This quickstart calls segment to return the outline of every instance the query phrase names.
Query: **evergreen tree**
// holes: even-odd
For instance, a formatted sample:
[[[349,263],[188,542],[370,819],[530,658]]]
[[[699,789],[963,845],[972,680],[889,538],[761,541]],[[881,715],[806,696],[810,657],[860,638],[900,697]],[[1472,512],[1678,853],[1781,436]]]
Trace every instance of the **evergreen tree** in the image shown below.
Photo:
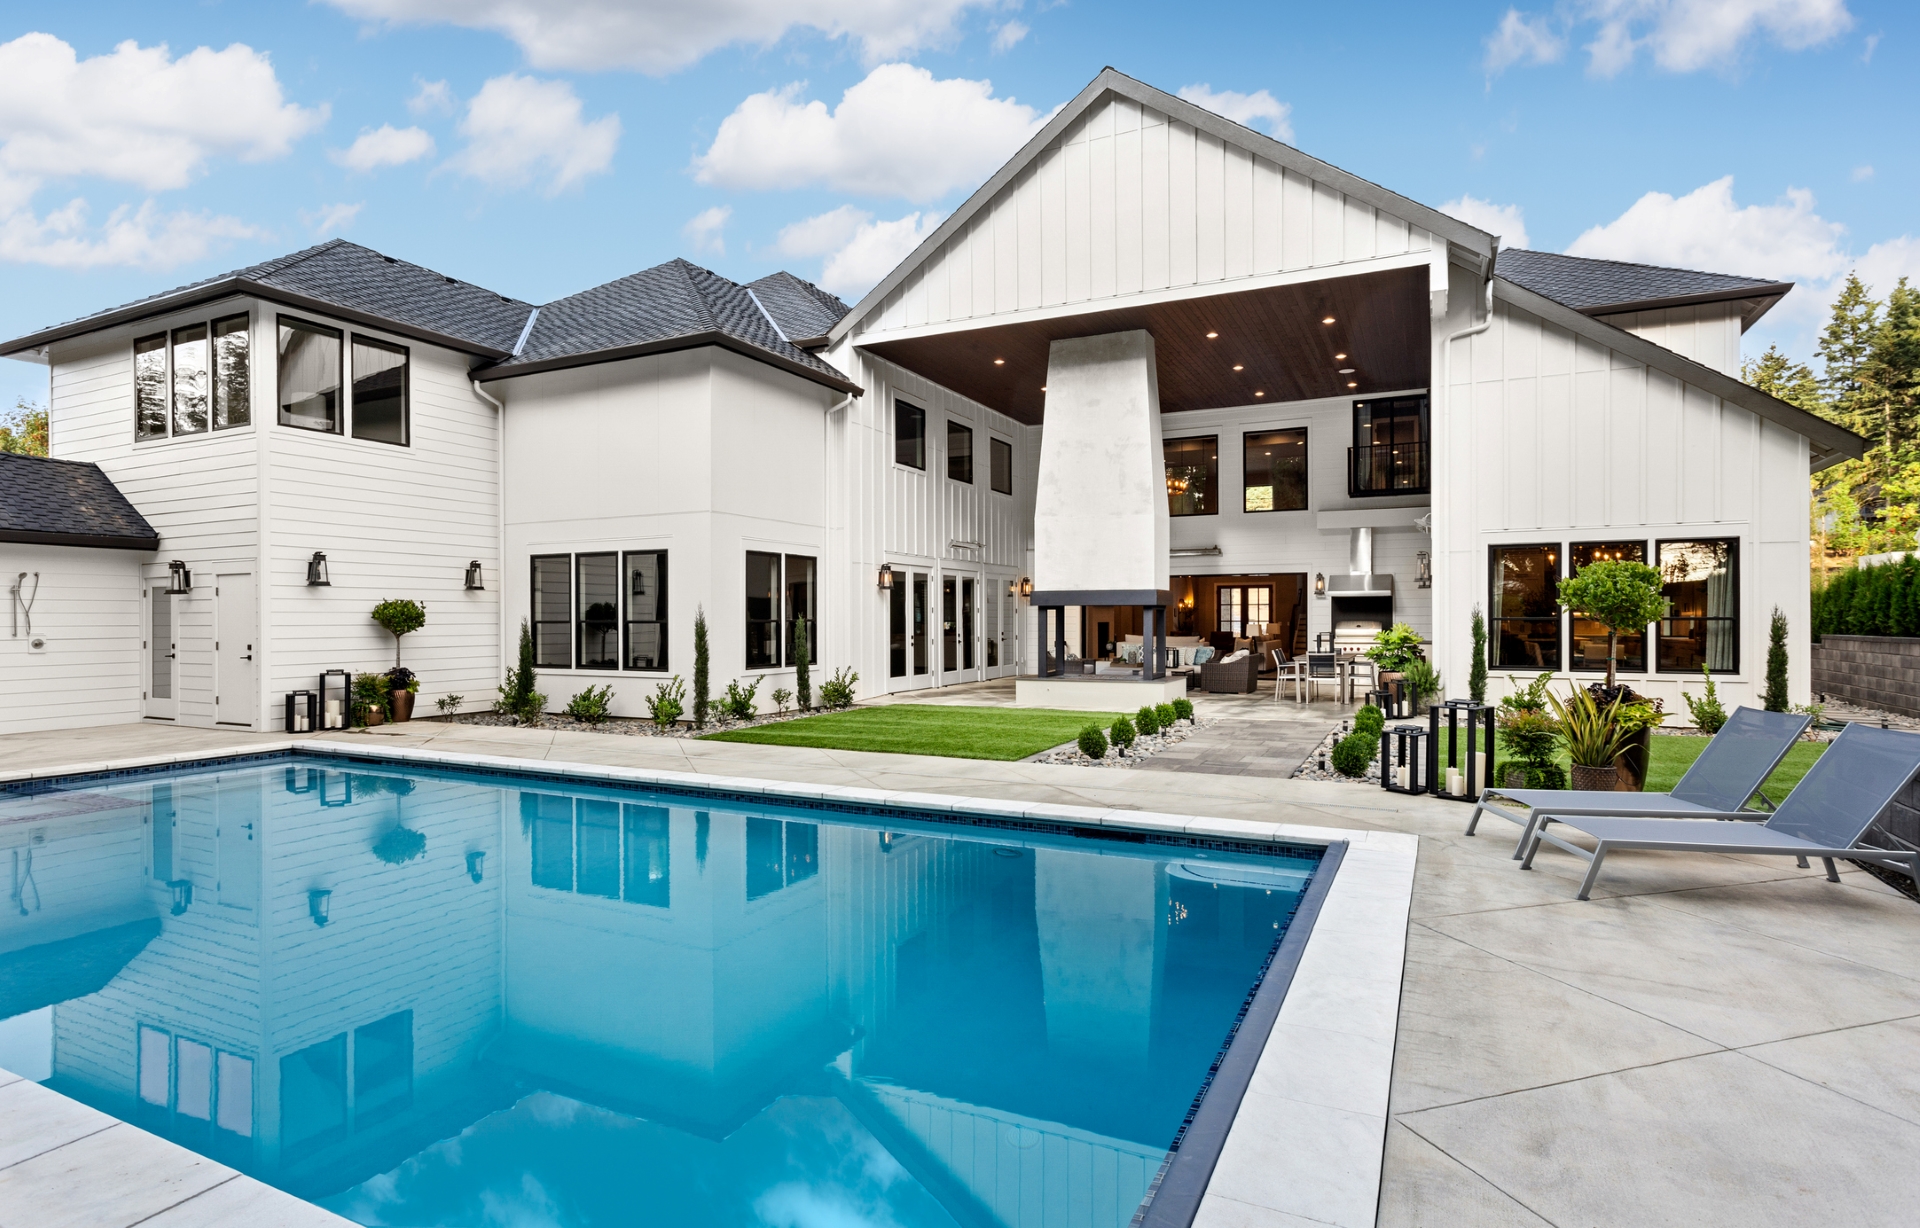
[[[1829,417],[1856,430],[1860,427],[1858,416],[1863,374],[1871,356],[1875,336],[1879,329],[1880,304],[1855,274],[1849,274],[1816,347],[1824,365],[1821,383],[1830,406]]]
[[[703,607],[697,607],[694,628],[694,646],[695,658],[693,683],[694,689],[694,723],[696,728],[704,728],[709,715],[710,700],[709,679],[709,653],[707,628]]]
[[[810,654],[807,619],[803,616],[796,620],[794,647],[794,661],[796,673],[795,696],[797,707],[803,711],[812,708],[812,694],[809,669],[810,665]]]
[[[1485,704],[1487,680],[1487,648],[1488,640],[1486,622],[1481,608],[1477,604],[1473,607],[1471,624],[1472,646],[1472,661],[1469,678],[1470,700],[1477,704]]]
[[[1788,658],[1786,642],[1788,626],[1786,615],[1776,606],[1771,614],[1763,706],[1767,711],[1786,712],[1790,706],[1788,695]]]

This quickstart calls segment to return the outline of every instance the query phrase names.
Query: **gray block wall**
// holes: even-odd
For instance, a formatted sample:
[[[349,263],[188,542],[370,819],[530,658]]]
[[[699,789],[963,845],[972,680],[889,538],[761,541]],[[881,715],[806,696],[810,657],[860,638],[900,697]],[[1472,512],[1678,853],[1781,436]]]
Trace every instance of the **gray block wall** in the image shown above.
[[[1823,694],[1833,699],[1911,716],[1920,716],[1920,638],[1835,635],[1827,635],[1811,646],[1811,689],[1816,700]]]

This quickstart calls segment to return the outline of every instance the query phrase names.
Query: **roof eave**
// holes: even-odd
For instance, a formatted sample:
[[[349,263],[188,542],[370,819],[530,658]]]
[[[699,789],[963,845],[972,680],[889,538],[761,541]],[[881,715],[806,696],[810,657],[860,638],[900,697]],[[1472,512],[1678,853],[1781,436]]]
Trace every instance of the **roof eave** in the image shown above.
[[[711,346],[724,349],[847,394],[864,395],[864,388],[842,376],[831,374],[742,342],[723,332],[711,330],[698,333],[546,359],[498,364],[473,372],[474,379],[484,382],[687,350]]]
[[[1864,457],[1867,445],[1862,437],[1829,421],[1659,345],[1496,275],[1494,279],[1495,297],[1620,352],[1648,366],[1659,369],[1808,439],[1810,451],[1810,472],[1816,472],[1848,458]]]
[[[1688,295],[1665,296],[1585,307],[1576,309],[1587,316],[1600,316],[1726,302],[1760,300],[1760,305],[1743,315],[1743,331],[1795,287],[1793,282],[1762,284],[1736,290],[1720,290]]]
[[[148,538],[96,534],[45,532],[0,528],[0,542],[26,544],[149,551],[157,550],[159,545],[158,535]]]

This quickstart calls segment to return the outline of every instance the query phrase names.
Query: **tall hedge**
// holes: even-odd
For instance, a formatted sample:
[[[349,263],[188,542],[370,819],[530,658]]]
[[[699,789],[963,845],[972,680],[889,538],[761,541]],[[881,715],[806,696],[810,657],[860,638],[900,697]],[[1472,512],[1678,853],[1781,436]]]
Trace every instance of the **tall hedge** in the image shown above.
[[[1815,588],[1811,595],[1812,633],[1816,638],[1828,634],[1920,637],[1920,562],[1911,556],[1899,561],[1843,571],[1832,576],[1824,588]]]

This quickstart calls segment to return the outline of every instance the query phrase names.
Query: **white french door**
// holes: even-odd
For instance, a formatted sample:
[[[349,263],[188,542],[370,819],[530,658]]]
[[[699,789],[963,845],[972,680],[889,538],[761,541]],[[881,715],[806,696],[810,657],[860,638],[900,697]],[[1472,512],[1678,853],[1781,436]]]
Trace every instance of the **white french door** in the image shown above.
[[[1013,579],[1007,576],[990,576],[985,579],[982,595],[984,618],[984,668],[986,678],[998,678],[1015,674],[1018,651],[1017,620],[1017,598],[1008,591]]]
[[[940,682],[944,686],[981,678],[981,657],[979,605],[981,581],[974,575],[947,573],[941,576],[938,611],[939,620]]]
[[[257,686],[255,642],[257,638],[257,613],[253,573],[234,573],[217,575],[215,590],[215,723],[253,726],[256,718]]]
[[[178,631],[174,596],[165,591],[161,581],[151,579],[143,591],[145,632],[143,643],[145,686],[143,690],[143,716],[156,719],[175,720],[178,714]]]

